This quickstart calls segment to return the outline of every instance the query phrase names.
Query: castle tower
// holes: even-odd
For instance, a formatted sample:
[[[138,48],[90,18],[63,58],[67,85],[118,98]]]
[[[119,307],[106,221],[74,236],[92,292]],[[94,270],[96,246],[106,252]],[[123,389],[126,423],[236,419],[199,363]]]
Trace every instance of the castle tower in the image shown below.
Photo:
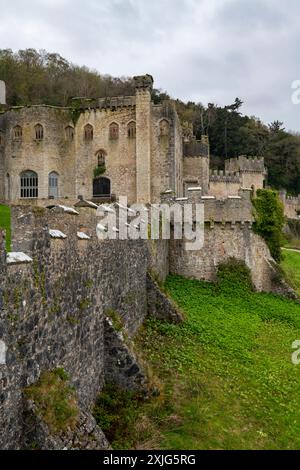
[[[6,105],[6,86],[4,81],[0,80],[0,105]]]
[[[134,77],[136,92],[136,185],[137,189],[136,200],[141,203],[147,203],[151,202],[151,93],[153,85],[153,79],[151,75]]]

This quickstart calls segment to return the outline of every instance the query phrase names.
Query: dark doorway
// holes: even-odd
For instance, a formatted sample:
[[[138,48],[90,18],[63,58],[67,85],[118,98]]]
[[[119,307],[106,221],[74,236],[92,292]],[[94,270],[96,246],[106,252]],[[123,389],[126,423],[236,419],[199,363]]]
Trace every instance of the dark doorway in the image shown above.
[[[104,177],[98,177],[100,178],[95,178],[93,181],[93,197],[110,196],[111,194],[111,184],[109,179]]]

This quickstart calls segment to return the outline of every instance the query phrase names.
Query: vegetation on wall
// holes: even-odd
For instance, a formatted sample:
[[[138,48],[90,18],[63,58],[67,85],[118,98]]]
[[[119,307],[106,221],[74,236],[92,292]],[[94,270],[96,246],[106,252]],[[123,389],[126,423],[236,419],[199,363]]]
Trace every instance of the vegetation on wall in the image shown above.
[[[253,199],[255,222],[253,228],[256,233],[263,237],[267,244],[274,259],[278,262],[281,260],[282,231],[285,223],[284,211],[282,203],[279,198],[277,191],[265,189],[261,189],[257,191],[256,197]]]
[[[106,172],[106,168],[105,164],[101,165],[98,165],[98,166],[94,168],[93,172],[94,178],[96,178],[100,176]]]
[[[53,433],[58,433],[67,429],[68,428],[73,428],[76,424],[79,410],[78,409],[75,393],[74,389],[68,384],[68,376],[64,370],[60,368],[53,371],[47,371],[42,373],[38,382],[28,387],[25,391],[26,397],[34,401],[38,413],[43,419]]]

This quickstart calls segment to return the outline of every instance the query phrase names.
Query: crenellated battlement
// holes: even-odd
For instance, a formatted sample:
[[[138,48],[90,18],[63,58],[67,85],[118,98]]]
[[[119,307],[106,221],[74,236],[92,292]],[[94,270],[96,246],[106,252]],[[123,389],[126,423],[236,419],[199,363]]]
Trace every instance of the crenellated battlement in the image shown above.
[[[225,170],[233,172],[237,171],[242,172],[254,172],[265,173],[264,157],[250,157],[242,155],[236,158],[231,158],[225,161]]]
[[[210,173],[210,182],[218,182],[231,183],[235,183],[240,184],[241,182],[241,177],[239,172],[234,172],[219,170],[211,170]]]
[[[201,141],[194,139],[193,139],[188,142],[184,142],[183,147],[183,152],[184,158],[197,157],[208,157],[209,155],[209,146],[208,142],[202,139]]]

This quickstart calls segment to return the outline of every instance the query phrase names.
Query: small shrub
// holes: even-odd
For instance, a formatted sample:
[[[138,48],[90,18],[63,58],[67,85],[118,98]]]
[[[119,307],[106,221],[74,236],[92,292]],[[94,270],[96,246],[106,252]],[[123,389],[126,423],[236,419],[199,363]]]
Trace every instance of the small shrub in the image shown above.
[[[139,403],[143,402],[143,397],[136,392],[122,389],[114,384],[107,384],[98,398],[95,405],[93,413],[97,423],[105,433],[109,441],[115,449],[127,447],[129,448],[133,445],[132,438],[132,427],[139,413]]]
[[[100,165],[96,167],[95,167],[93,172],[94,176],[94,178],[98,178],[96,177],[100,176],[106,172],[106,168],[105,165]]]
[[[223,288],[227,286],[232,290],[233,285],[235,289],[239,288],[251,290],[253,289],[253,286],[251,278],[251,274],[250,270],[243,261],[239,260],[235,258],[229,258],[228,260],[220,264],[219,263],[217,274],[217,286]]]

